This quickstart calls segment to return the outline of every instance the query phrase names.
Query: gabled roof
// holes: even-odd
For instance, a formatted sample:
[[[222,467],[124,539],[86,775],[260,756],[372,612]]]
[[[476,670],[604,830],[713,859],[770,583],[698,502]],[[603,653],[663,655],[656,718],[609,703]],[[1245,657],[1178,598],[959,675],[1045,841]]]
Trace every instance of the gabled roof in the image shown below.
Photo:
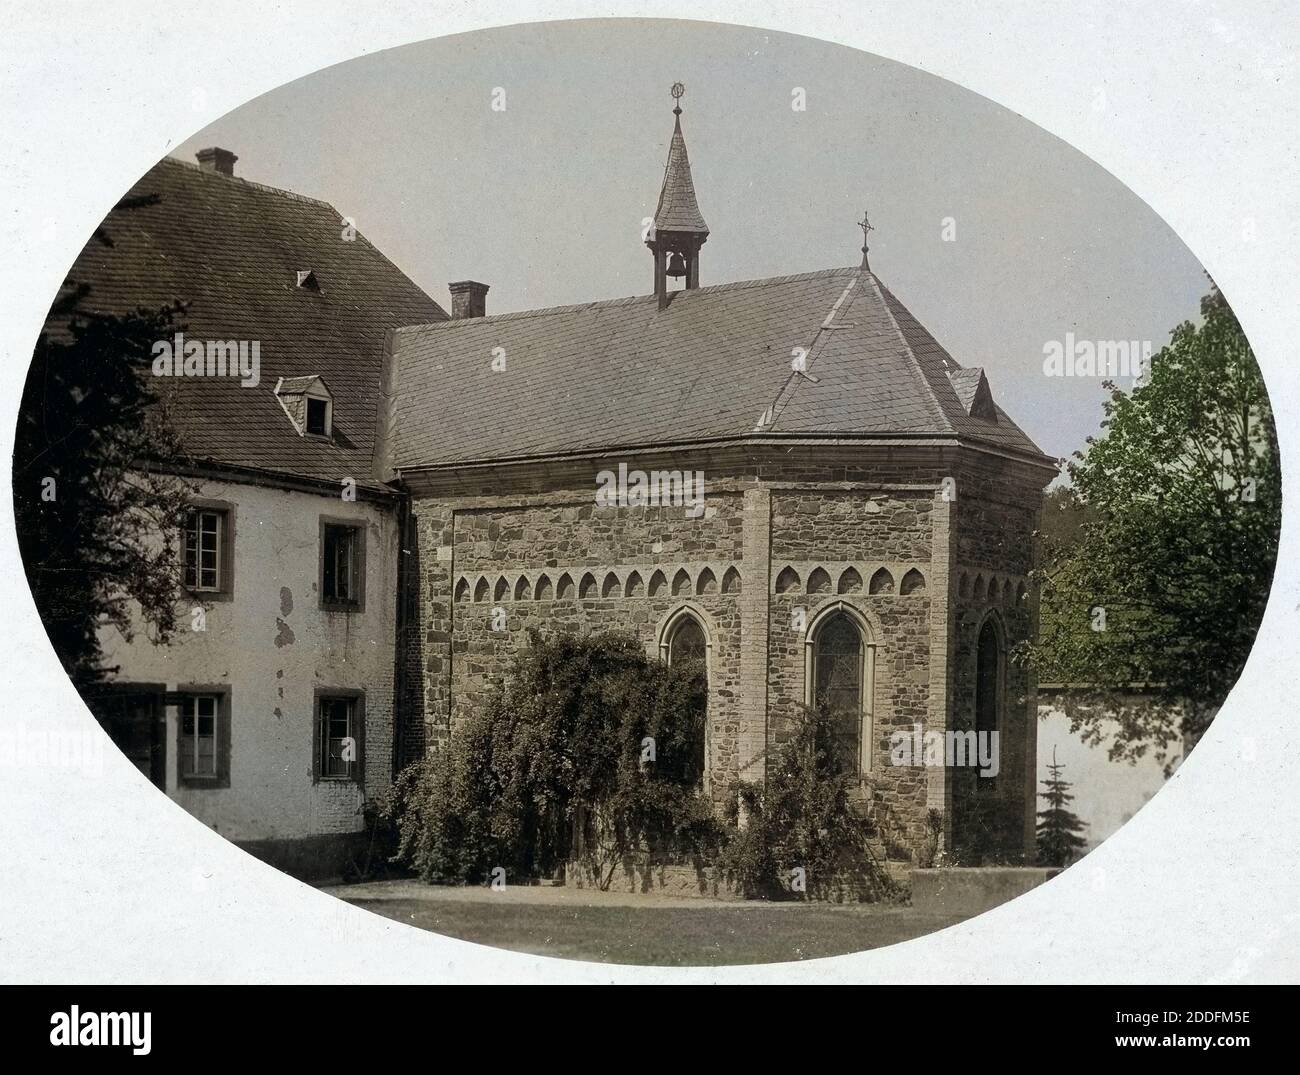
[[[999,409],[993,422],[968,415],[948,375],[959,367],[872,273],[855,267],[679,291],[662,311],[654,295],[401,329],[395,335],[392,463],[399,469],[753,437],[917,434],[956,436],[1043,458],[1034,443]],[[791,370],[796,348],[806,351],[803,374]],[[494,348],[505,350],[505,370],[493,370]]]
[[[655,231],[670,231],[696,233],[708,236],[709,230],[699,209],[693,184],[688,156],[678,114],[676,119],[659,200],[654,219]]]
[[[318,385],[327,395],[333,395],[323,378],[317,375],[306,375],[304,376],[282,378],[277,384],[276,391],[281,395],[306,393]]]
[[[91,285],[85,306],[107,314],[186,301],[186,338],[260,341],[260,384],[245,388],[234,378],[170,378],[164,385],[187,453],[197,460],[334,482],[346,477],[371,486],[381,368],[386,334],[392,327],[445,320],[446,312],[359,234],[345,241],[346,222],[330,204],[165,157],[131,188],[129,199],[157,197],[155,203],[111,212],[102,229],[111,246],[92,238],[68,274],[71,280]],[[275,393],[276,380],[316,376],[328,382],[333,400],[333,440],[303,439],[288,420]],[[310,265],[322,290],[299,287],[297,273]]]
[[[996,420],[996,412],[987,378],[981,366],[964,369],[953,369],[949,371],[949,378],[960,401],[966,412],[973,417],[986,419],[992,421]]]

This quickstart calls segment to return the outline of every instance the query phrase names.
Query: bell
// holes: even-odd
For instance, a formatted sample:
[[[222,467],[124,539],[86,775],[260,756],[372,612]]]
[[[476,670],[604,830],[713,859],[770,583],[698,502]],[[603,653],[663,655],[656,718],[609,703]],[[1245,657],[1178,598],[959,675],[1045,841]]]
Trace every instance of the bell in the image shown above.
[[[671,256],[666,272],[667,277],[679,278],[686,275],[686,267],[681,253],[674,252]]]

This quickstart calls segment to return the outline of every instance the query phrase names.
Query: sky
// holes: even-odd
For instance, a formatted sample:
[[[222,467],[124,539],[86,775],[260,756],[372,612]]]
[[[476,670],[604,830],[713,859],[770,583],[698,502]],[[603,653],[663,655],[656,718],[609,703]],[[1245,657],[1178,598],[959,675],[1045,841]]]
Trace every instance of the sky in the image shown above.
[[[1049,340],[1137,340],[1163,346],[1175,324],[1196,319],[1207,281],[1199,263],[1158,216],[1107,171],[1026,119],[946,80],[844,46],[747,28],[688,22],[613,20],[535,24],[438,39],[364,56],[289,83],[240,107],[180,144],[171,154],[191,161],[198,148],[216,144],[239,154],[236,175],[331,202],[412,279],[449,310],[446,282],[469,278],[489,283],[489,314],[647,293],[653,290],[651,254],[642,242],[642,223],[655,209],[673,125],[671,83],[685,83],[682,121],[700,207],[712,233],[701,254],[701,285],[799,273],[859,263],[863,209],[871,210],[871,269],[963,366],[983,366],[999,403],[1049,455],[1068,456],[1098,430],[1105,395],[1099,378],[1047,377],[1042,367]]]

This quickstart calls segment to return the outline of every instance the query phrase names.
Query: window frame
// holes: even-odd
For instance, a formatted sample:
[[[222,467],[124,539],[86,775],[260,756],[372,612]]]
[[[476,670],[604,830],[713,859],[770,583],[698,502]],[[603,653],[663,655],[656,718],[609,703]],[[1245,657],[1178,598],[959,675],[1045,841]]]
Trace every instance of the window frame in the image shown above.
[[[671,666],[673,662],[673,648],[681,632],[691,626],[699,630],[702,639],[707,676],[709,661],[709,653],[711,646],[707,630],[701,621],[694,615],[688,612],[674,617],[672,623],[666,631],[660,645],[665,663]]]
[[[703,634],[705,649],[706,704],[704,725],[703,750],[700,790],[709,786],[712,779],[713,732],[712,725],[714,678],[714,633],[710,619],[699,606],[692,602],[687,602],[675,606],[663,620],[657,633],[657,643],[660,659],[665,665],[671,667],[672,644],[679,630],[689,620],[694,621]]]
[[[338,517],[321,516],[319,521],[318,580],[319,606],[322,610],[336,612],[361,613],[365,611],[366,582],[366,541],[367,527],[365,521]],[[356,597],[344,600],[328,597],[326,589],[326,571],[329,531],[334,529],[347,529],[353,533],[353,551],[351,569],[355,581]]]
[[[200,600],[223,601],[232,600],[234,596],[236,516],[235,505],[228,501],[195,497],[187,502],[180,530],[180,554],[181,584],[185,592]],[[191,518],[213,513],[218,519],[216,561],[217,583],[214,589],[198,585],[201,575],[201,562],[195,562],[195,585],[190,585],[188,552]],[[195,553],[201,557],[200,545],[202,533],[200,528]]]
[[[313,692],[313,760],[312,764],[313,784],[343,784],[354,783],[360,788],[364,788],[365,757],[365,691],[360,689],[336,687],[316,687]],[[348,763],[350,770],[347,775],[328,774],[325,770],[324,755],[328,739],[323,717],[323,703],[329,701],[348,701],[353,702],[350,733],[356,744],[356,758]]]
[[[877,653],[877,631],[869,619],[858,609],[844,600],[836,600],[824,605],[811,619],[805,631],[804,703],[811,708],[816,703],[818,641],[825,626],[842,613],[858,630],[861,647],[859,678],[860,699],[856,772],[844,773],[846,778],[862,783],[872,775],[876,753],[874,740],[875,732],[874,710],[875,672]]]
[[[309,391],[304,394],[303,413],[302,419],[304,436],[327,440],[332,439],[332,401],[330,397],[318,392]],[[310,418],[312,401],[322,404],[324,409],[323,418],[323,432],[316,432],[311,429]]]
[[[178,787],[201,789],[230,788],[231,716],[231,691],[229,686],[217,684],[183,684],[178,687],[175,697],[177,712],[176,735],[176,778]],[[215,698],[214,715],[215,724],[213,749],[214,773],[210,776],[184,772],[185,752],[183,748],[185,715],[191,704],[204,697]],[[197,733],[197,712],[195,712],[196,728]],[[198,735],[192,737],[197,741]]]

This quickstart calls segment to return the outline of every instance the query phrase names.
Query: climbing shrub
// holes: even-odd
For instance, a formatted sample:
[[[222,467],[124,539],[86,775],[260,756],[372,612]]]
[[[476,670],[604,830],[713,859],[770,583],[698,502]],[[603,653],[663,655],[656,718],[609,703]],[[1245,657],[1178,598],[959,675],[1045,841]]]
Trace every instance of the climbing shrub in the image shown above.
[[[543,637],[534,630],[505,681],[433,757],[402,772],[379,809],[397,833],[396,858],[427,880],[448,883],[483,883],[501,866],[509,878],[552,876],[571,858],[580,857],[608,886],[617,864],[631,855],[710,855],[722,838],[701,785],[707,684],[698,665],[667,666],[648,657],[637,639],[624,634]]]

